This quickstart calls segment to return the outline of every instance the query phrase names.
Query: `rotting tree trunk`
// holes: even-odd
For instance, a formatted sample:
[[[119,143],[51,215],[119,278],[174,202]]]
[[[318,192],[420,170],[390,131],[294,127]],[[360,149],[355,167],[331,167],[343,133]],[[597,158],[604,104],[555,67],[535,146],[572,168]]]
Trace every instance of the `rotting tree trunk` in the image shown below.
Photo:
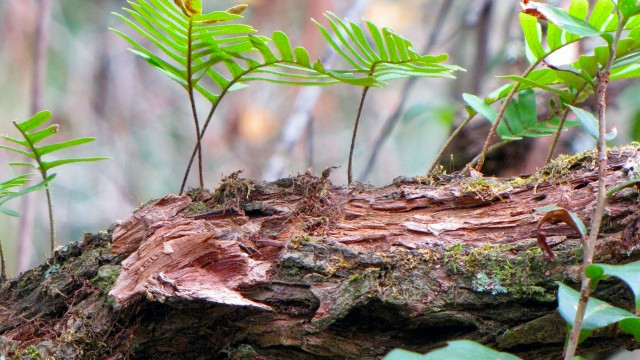
[[[592,153],[572,157],[563,157],[529,178],[505,179],[447,176],[418,179],[401,178],[385,188],[356,187],[351,189],[330,186],[327,172],[319,178],[307,174],[270,183],[256,183],[231,174],[214,193],[195,192],[187,196],[170,196],[147,203],[127,220],[107,231],[59,249],[50,261],[4,284],[0,292],[0,352],[11,357],[36,353],[62,359],[378,359],[396,346],[424,353],[453,339],[472,339],[528,359],[553,359],[561,356],[566,326],[555,310],[556,280],[576,286],[580,275],[581,246],[567,225],[547,226],[548,237],[556,257],[546,260],[536,244],[534,209],[555,204],[577,213],[587,224],[596,199],[597,177]],[[640,259],[640,216],[637,191],[628,188],[615,196],[608,204],[596,256],[597,262],[624,263]],[[620,184],[640,168],[639,148],[614,149],[609,153],[608,187]],[[596,333],[582,345],[580,350],[602,352],[638,346],[633,339],[610,328]],[[621,307],[632,308],[631,293],[621,282],[603,282],[596,295]]]

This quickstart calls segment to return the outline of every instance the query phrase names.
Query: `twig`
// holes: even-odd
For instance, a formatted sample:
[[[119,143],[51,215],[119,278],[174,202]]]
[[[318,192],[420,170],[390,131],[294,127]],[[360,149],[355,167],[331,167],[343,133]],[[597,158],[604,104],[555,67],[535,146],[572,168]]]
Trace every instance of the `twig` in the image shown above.
[[[282,133],[274,152],[269,159],[262,175],[263,180],[274,180],[281,177],[290,159],[290,154],[295,145],[299,142],[304,133],[304,130],[311,119],[311,112],[319,97],[321,89],[317,87],[306,87],[300,91],[295,103],[293,111],[287,118],[283,127]],[[346,13],[348,18],[359,18],[368,5],[369,0],[353,1]],[[335,57],[335,51],[330,47],[328,47],[322,61],[326,65],[330,65]]]
[[[503,117],[507,107],[513,97],[517,92],[519,88],[520,82],[515,83],[512,89],[505,98],[501,107],[499,110],[495,120],[493,123],[485,142],[483,149],[479,157],[476,167],[476,171],[481,171],[483,165],[493,139],[496,134],[499,125]],[[534,62],[523,72],[522,77],[528,76],[531,71],[533,71],[539,62]]]
[[[360,181],[364,181],[369,175],[376,161],[382,146],[389,137],[399,120],[403,112],[409,94],[418,79],[413,77],[407,80],[401,91],[400,100],[396,107],[389,117],[385,121],[383,127],[374,144],[373,149],[363,172],[359,178]],[[422,50],[422,53],[429,53],[435,44],[441,29],[446,19],[452,4],[455,0],[443,0],[441,4],[434,24],[429,37],[425,45]]]
[[[606,199],[605,178],[607,162],[606,145],[606,92],[609,80],[610,73],[615,59],[617,47],[624,27],[626,23],[618,7],[618,16],[619,22],[610,51],[610,55],[604,70],[598,73],[598,83],[597,87],[599,128],[598,145],[598,173],[599,179],[598,184],[597,203],[591,223],[591,227],[588,240],[584,247],[583,264],[583,276],[581,288],[581,294],[570,335],[565,354],[565,360],[573,359],[578,345],[581,328],[582,323],[588,303],[591,290],[591,280],[584,273],[584,269],[593,263],[594,251],[606,205]]]
[[[357,113],[353,130],[352,138],[350,148],[348,163],[348,184],[350,185],[352,182],[352,162],[355,143],[359,121],[361,117],[362,112],[365,99],[367,94],[370,87],[366,86],[368,87],[364,87],[362,93]],[[370,72],[370,76],[374,71],[375,65]]]

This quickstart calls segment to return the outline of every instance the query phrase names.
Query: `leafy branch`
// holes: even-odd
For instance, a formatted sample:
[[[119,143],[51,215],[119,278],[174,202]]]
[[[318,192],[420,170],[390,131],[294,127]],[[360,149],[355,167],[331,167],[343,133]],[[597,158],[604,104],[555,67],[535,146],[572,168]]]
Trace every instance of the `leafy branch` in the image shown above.
[[[448,57],[447,53],[437,56],[420,55],[414,50],[411,42],[387,28],[380,29],[373,22],[365,21],[370,36],[373,40],[373,45],[369,42],[362,28],[351,21],[343,21],[333,14],[329,12],[326,16],[336,38],[323,26],[314,19],[322,34],[336,52],[349,64],[355,69],[354,73],[364,75],[367,82],[351,82],[363,87],[353,130],[348,163],[348,184],[352,182],[352,162],[357,131],[367,93],[372,86],[382,86],[386,81],[397,78],[416,77],[435,77],[456,78],[451,74],[455,70],[465,70],[455,65],[442,64]],[[374,83],[366,83],[373,79]]]
[[[24,174],[0,183],[0,212],[6,215],[15,217],[19,216],[19,213],[3,206],[2,205],[8,201],[34,191],[40,190],[46,187],[49,182],[55,177],[55,174],[50,176],[46,179],[37,184],[18,190],[14,189],[24,186],[30,179],[31,174]],[[0,242],[0,283],[6,279],[6,270],[5,259],[1,241]]]
[[[39,146],[37,144],[58,132],[59,125],[53,124],[41,129],[38,129],[44,124],[49,121],[52,115],[50,111],[41,111],[28,120],[20,123],[14,121],[13,124],[22,136],[23,140],[5,135],[0,135],[4,139],[16,145],[13,146],[0,145],[0,148],[6,149],[23,155],[33,160],[30,162],[15,162],[8,164],[14,166],[24,166],[36,169],[39,173],[46,184],[54,178],[56,174],[50,174],[49,170],[59,166],[72,163],[97,161],[106,159],[108,158],[102,157],[70,158],[50,161],[45,161],[43,157],[58,151],[64,149],[95,141],[96,138],[90,137],[79,138],[66,141]],[[52,253],[54,249],[56,241],[55,222],[53,208],[53,202],[51,193],[51,189],[47,186],[45,189],[49,213],[50,233],[50,249]]]

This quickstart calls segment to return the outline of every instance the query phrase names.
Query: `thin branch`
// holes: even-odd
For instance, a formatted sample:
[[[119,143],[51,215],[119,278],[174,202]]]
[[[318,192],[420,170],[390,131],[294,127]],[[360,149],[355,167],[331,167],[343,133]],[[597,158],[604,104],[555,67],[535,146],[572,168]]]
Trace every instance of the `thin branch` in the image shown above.
[[[468,123],[473,119],[474,115],[470,115],[464,120],[462,124],[460,124],[448,138],[441,148],[428,170],[426,174],[431,174],[435,169],[438,164],[441,160],[446,150],[451,143]]]
[[[372,170],[382,146],[390,136],[404,110],[407,99],[418,78],[409,78],[406,82],[401,91],[400,97],[400,101],[390,116],[386,119],[381,131],[376,140],[366,166],[363,172],[359,178],[361,181],[367,178]],[[454,0],[443,0],[436,16],[436,21],[434,24],[429,37],[421,52],[425,54],[430,52],[436,43],[437,37],[440,33],[438,30],[442,28],[449,13]],[[460,32],[456,30],[456,35]]]
[[[551,161],[561,134],[569,112],[569,108],[566,108],[562,113],[561,120],[557,130],[554,136],[553,142],[548,154],[545,164],[549,164]],[[582,93],[582,91],[586,88],[587,84],[586,84],[580,89],[576,93],[576,94],[569,105],[574,105],[577,100]]]
[[[499,110],[495,120],[493,123],[485,142],[483,149],[478,159],[476,167],[476,171],[481,171],[483,165],[493,139],[497,132],[497,129],[503,117],[507,107],[513,97],[517,92],[519,88],[520,82],[515,83],[512,89],[505,98],[501,107]],[[539,61],[533,63],[523,72],[522,77],[528,76],[535,68],[539,63]]]
[[[370,87],[364,87],[362,93],[357,113],[355,121],[350,148],[348,163],[348,185],[352,184],[352,161],[358,127],[362,112],[365,99],[367,94]],[[372,69],[371,74],[374,70]]]
[[[194,95],[194,86],[192,76],[193,76],[192,69],[192,41],[193,21],[190,19],[189,23],[188,34],[187,63],[187,84],[192,113],[194,121],[196,133],[196,144],[198,156],[199,184],[200,188],[204,188],[203,169],[202,157],[201,136],[200,126],[198,118]]]
[[[599,179],[598,184],[597,203],[591,223],[591,227],[588,240],[584,247],[583,264],[583,277],[581,289],[581,294],[574,321],[574,325],[571,331],[565,354],[565,360],[573,359],[578,345],[582,322],[584,317],[591,291],[591,281],[584,273],[584,269],[593,263],[593,258],[595,251],[595,245],[599,234],[600,228],[606,205],[606,196],[605,179],[607,163],[606,144],[606,92],[612,67],[616,56],[616,52],[622,31],[626,23],[618,7],[618,19],[620,20],[615,35],[613,43],[611,45],[609,58],[604,70],[598,73],[598,83],[597,88],[599,125],[598,148],[598,173]]]

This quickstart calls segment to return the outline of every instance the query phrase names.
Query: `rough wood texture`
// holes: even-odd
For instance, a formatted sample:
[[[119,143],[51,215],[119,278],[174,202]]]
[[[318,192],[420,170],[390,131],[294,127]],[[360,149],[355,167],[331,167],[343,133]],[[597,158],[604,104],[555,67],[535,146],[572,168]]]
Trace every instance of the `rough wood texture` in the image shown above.
[[[348,189],[330,186],[328,172],[319,178],[307,174],[270,183],[256,183],[231,174],[214,193],[195,192],[189,196],[172,195],[148,203],[111,232],[85,237],[82,243],[67,245],[45,264],[4,285],[0,293],[0,351],[12,355],[34,350],[61,358],[166,359],[180,358],[285,359],[376,359],[396,346],[424,352],[453,339],[472,339],[527,358],[549,359],[560,356],[566,327],[555,311],[556,280],[575,286],[580,276],[581,247],[568,225],[545,225],[556,259],[547,260],[537,247],[535,225],[540,216],[532,213],[545,205],[560,205],[578,214],[587,225],[594,206],[597,181],[592,154],[564,158],[526,179],[465,178],[451,175],[420,179],[399,179],[386,188],[357,187]],[[610,200],[597,250],[597,261],[613,264],[640,259],[640,217],[637,191],[628,188]],[[637,148],[611,150],[607,186],[618,185],[639,169],[640,155]],[[596,334],[580,348],[595,352],[636,347],[631,338],[609,329]],[[602,284],[597,295],[622,307],[631,307],[632,297],[623,284],[613,281]]]

